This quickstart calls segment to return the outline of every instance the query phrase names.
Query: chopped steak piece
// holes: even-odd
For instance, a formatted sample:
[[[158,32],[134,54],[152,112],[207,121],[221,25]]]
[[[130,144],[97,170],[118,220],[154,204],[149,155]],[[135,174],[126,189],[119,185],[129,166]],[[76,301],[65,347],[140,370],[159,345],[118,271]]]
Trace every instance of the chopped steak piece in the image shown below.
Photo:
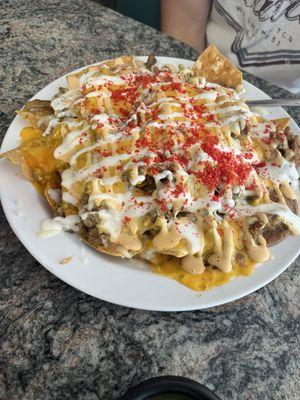
[[[295,199],[291,199],[287,197],[282,193],[286,202],[287,205],[293,213],[298,214],[298,201]],[[276,202],[278,203],[280,199],[279,199],[278,195],[275,190],[269,190],[269,196],[271,201]]]
[[[295,199],[290,199],[285,196],[284,197],[287,205],[293,213],[298,214],[299,209],[298,205],[298,201]]]
[[[300,166],[300,138],[298,135],[294,135],[292,134],[288,136],[288,143],[289,147],[292,151],[293,152],[293,156],[291,160],[288,160],[293,162],[297,165],[295,166]]]
[[[151,237],[151,239],[159,233],[160,228],[158,226],[157,228],[149,229],[151,230],[146,230],[143,234],[145,238],[150,239]]]
[[[155,57],[154,53],[151,53],[148,57],[147,62],[146,60],[145,66],[147,69],[151,69],[152,66],[156,64],[157,61]]]
[[[98,215],[96,214],[90,214],[87,218],[83,220],[84,225],[89,228],[96,226],[100,221],[100,219]]]
[[[248,135],[249,131],[250,133],[251,124],[249,120],[248,121],[247,119],[246,124],[244,128],[241,132],[241,135]]]
[[[262,229],[264,225],[262,221],[259,219],[256,220],[256,221],[252,223],[249,227],[249,230],[253,238],[255,239],[259,236],[258,235],[262,233]]]
[[[91,228],[89,228],[83,224],[81,224],[80,229],[80,236],[94,247],[98,247],[101,245],[107,246],[107,244],[109,240],[109,234],[105,233],[101,234],[99,234],[98,228],[95,226]]]
[[[154,180],[153,176],[146,174],[145,179],[145,180],[137,185],[135,186],[138,188],[142,190],[146,193],[151,195],[156,188],[155,180]]]
[[[242,252],[238,251],[237,251],[235,255],[235,260],[238,265],[245,265],[246,259],[245,255]]]
[[[288,226],[283,222],[281,220],[278,216],[272,215],[273,216],[268,216],[269,220],[269,224],[262,230],[262,234],[266,241],[268,247],[272,246],[280,242],[289,236],[290,232]]]
[[[279,198],[278,195],[275,190],[269,190],[269,196],[271,201],[275,202],[279,202]]]

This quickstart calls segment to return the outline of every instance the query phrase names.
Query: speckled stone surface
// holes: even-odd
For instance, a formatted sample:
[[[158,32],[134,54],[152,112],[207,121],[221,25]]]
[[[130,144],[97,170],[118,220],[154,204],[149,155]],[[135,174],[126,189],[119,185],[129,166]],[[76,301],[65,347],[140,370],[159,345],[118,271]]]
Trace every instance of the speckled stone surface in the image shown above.
[[[239,301],[202,312],[164,313],[138,311],[112,305],[90,297],[68,286],[46,271],[25,249],[13,233],[1,211],[0,251],[0,400],[59,400],[66,399],[79,400],[116,399],[128,387],[148,377],[166,374],[177,374],[191,377],[214,389],[223,400],[270,399],[296,400],[300,398],[300,382],[299,369],[300,287],[299,260],[268,286]],[[151,29],[106,9],[94,2],[75,0],[54,1],[0,0],[1,21],[0,26],[0,130],[2,138],[14,115],[14,111],[36,92],[55,78],[77,67],[125,53],[141,55],[153,51],[157,54],[195,59],[198,53],[188,47]],[[247,76],[249,80],[270,94],[279,96],[283,91],[261,81]],[[300,119],[300,113],[293,112],[293,116]]]

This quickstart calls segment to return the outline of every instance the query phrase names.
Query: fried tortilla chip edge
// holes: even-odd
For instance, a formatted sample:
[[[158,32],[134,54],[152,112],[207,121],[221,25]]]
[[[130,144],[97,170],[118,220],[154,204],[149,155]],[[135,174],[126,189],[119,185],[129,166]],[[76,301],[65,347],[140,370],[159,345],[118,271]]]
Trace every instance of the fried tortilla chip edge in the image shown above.
[[[196,75],[206,78],[210,82],[216,83],[226,87],[236,89],[234,90],[240,91],[242,87],[243,82],[243,78],[242,73],[230,60],[221,53],[219,51],[216,46],[213,44],[206,48],[195,62],[193,69]]]

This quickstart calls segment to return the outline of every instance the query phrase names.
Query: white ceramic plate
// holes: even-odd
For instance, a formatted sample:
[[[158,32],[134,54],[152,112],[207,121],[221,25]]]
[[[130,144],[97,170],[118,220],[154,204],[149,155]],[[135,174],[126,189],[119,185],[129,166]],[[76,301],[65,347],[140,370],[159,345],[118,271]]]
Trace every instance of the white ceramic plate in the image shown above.
[[[229,283],[206,292],[196,292],[170,279],[152,273],[143,261],[129,260],[124,260],[98,253],[81,243],[76,234],[65,233],[48,239],[41,239],[36,235],[41,221],[50,216],[49,208],[46,203],[27,180],[21,176],[19,168],[12,165],[8,160],[1,160],[0,167],[0,195],[5,214],[14,232],[32,255],[47,269],[65,282],[80,290],[103,300],[117,304],[140,309],[164,311],[177,311],[202,309],[226,303],[245,296],[267,284],[285,270],[298,254],[300,246],[300,236],[289,238],[272,249],[273,259],[266,263],[257,267],[252,276],[235,278]],[[20,129],[27,124],[17,116],[9,127],[1,148],[1,152],[17,147]],[[57,91],[59,86],[66,86],[66,80],[64,76],[52,82],[33,97],[41,99],[50,99]],[[247,99],[255,99],[268,98],[266,94],[249,83],[245,82],[246,94]],[[190,66],[192,62],[187,60],[163,57],[158,57],[160,65],[167,63],[176,65],[180,63]],[[275,118],[287,116],[286,112],[280,108],[273,108],[268,116]],[[69,256],[73,256],[71,262],[61,266],[60,261]],[[299,132],[297,125],[293,120],[291,126],[294,132]]]

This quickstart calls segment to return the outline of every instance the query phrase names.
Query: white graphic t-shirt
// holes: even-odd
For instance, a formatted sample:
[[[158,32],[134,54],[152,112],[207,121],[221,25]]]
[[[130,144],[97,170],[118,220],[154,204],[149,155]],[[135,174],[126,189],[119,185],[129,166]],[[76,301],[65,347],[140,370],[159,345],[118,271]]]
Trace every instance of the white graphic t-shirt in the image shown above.
[[[294,93],[300,93],[300,0],[214,0],[207,28],[207,38],[208,44],[214,43],[221,52],[246,71],[265,79]]]

